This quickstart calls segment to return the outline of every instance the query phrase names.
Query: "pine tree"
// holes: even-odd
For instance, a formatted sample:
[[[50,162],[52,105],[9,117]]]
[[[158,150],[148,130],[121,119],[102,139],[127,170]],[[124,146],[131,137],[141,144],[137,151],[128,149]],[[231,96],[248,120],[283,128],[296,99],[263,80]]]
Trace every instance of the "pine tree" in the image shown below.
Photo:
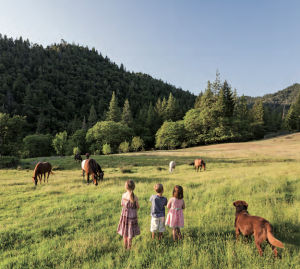
[[[133,120],[131,112],[129,102],[127,98],[124,104],[123,111],[121,117],[121,122],[122,124],[130,127],[132,124]]]
[[[82,123],[82,129],[85,130],[86,128],[86,122],[85,115]]]
[[[299,93],[296,100],[291,106],[286,117],[285,116],[285,120],[284,124],[285,128],[289,130],[300,131],[300,93]]]
[[[96,110],[94,106],[95,105],[92,105],[90,111],[88,119],[88,129],[92,128],[97,122],[97,117]]]
[[[44,131],[45,125],[45,117],[43,112],[42,111],[38,118],[36,133],[39,134],[43,134],[45,130]]]
[[[258,124],[264,124],[264,107],[261,99],[258,99],[254,104],[251,110],[251,115],[253,123]]]
[[[221,85],[220,78],[220,74],[218,70],[216,72],[216,77],[215,81],[212,85],[212,89],[214,96],[216,102],[217,97],[218,99],[219,93],[220,91],[222,86]]]
[[[166,117],[166,114],[167,102],[165,97],[164,96],[162,103],[161,107],[162,107],[163,118],[165,121]]]
[[[195,105],[194,104],[195,109],[199,109],[201,106],[201,99],[203,95],[203,94],[202,90],[196,98]]]
[[[222,87],[223,92],[225,100],[225,116],[227,117],[231,117],[233,116],[234,106],[235,106],[233,94],[230,86],[226,80],[225,80]]]
[[[119,120],[119,110],[116,96],[114,91],[112,97],[109,107],[109,111],[107,113],[106,119],[107,121],[111,121],[118,122]]]
[[[173,96],[171,92],[167,103],[166,111],[165,109],[166,119],[169,120],[176,121],[178,118],[177,112],[178,113],[177,107],[176,100]]]
[[[209,80],[208,80],[206,89],[205,90],[203,96],[202,94],[200,105],[198,109],[201,110],[208,108],[209,109],[213,107],[214,103],[214,97],[213,93],[211,89],[211,84]]]
[[[223,88],[222,88],[219,93],[218,96],[217,101],[215,107],[215,108],[218,112],[218,116],[227,117],[226,112],[226,101]]]
[[[248,108],[246,99],[244,95],[242,95],[241,99],[240,97],[240,102],[238,107],[238,111],[237,113],[238,117],[242,120],[248,120],[249,116],[249,110]]]

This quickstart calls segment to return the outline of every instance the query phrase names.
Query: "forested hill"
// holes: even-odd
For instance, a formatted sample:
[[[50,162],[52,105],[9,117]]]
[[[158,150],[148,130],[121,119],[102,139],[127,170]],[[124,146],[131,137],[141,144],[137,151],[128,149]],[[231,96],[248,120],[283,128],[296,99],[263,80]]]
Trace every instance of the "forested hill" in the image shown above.
[[[114,91],[121,111],[126,99],[128,99],[134,119],[146,117],[150,106],[154,106],[159,101],[163,102],[165,97],[167,102],[171,93],[176,100],[179,117],[183,117],[186,112],[194,106],[196,96],[191,93],[171,85],[160,80],[154,79],[149,75],[138,73],[128,72],[123,65],[119,66],[93,48],[70,44],[62,40],[60,44],[55,44],[45,47],[37,44],[33,44],[21,38],[14,40],[0,34],[0,112],[15,115],[27,116],[28,133],[54,133],[65,130],[70,131],[75,122],[80,125],[84,118],[88,118],[92,104],[96,108],[97,120],[104,120]]]
[[[273,94],[267,94],[262,97],[255,97],[245,96],[247,103],[251,108],[257,99],[261,99],[265,106],[267,106],[273,109],[275,108],[282,107],[286,104],[286,108],[290,107],[291,104],[296,101],[296,99],[300,91],[300,84],[296,83],[295,84]]]

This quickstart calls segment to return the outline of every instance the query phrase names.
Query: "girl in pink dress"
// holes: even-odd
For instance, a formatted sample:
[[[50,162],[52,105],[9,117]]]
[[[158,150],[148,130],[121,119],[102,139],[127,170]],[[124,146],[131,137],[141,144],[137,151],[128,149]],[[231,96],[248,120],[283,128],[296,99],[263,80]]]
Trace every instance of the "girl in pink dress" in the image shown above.
[[[133,180],[127,180],[125,183],[125,188],[127,192],[123,194],[121,201],[122,210],[118,228],[116,232],[122,236],[123,236],[124,241],[124,245],[126,249],[130,249],[131,248],[132,238],[136,236],[136,235],[140,235],[140,229],[138,225],[137,213],[137,209],[139,209],[138,197],[134,195],[133,191],[135,188],[135,184]]]
[[[173,197],[169,199],[167,206],[169,209],[166,220],[166,225],[172,228],[173,228],[173,238],[175,241],[177,236],[181,240],[182,238],[180,230],[180,228],[184,228],[184,222],[183,209],[185,209],[185,204],[183,198],[183,189],[181,186],[177,185],[174,188],[173,193]]]

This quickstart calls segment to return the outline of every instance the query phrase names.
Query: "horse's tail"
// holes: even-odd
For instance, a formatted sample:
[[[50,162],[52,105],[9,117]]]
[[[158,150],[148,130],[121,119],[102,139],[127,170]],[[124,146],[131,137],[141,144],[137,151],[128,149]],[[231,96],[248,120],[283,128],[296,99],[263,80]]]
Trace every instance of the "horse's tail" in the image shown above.
[[[52,175],[56,175],[51,171],[50,172]]]
[[[284,248],[283,243],[275,238],[273,234],[273,229],[270,223],[266,222],[268,223],[265,223],[265,224],[267,228],[267,236],[268,240],[270,243],[272,245],[276,247]]]

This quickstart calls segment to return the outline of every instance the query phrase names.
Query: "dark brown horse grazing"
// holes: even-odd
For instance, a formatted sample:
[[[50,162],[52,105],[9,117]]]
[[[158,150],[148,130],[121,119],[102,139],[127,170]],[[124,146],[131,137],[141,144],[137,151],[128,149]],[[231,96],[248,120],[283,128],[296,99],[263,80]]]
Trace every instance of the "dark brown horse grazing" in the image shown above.
[[[87,182],[89,185],[89,175],[92,175],[92,179],[95,185],[97,186],[98,184],[97,179],[99,178],[102,182],[104,174],[102,170],[101,169],[100,165],[93,159],[86,159],[83,165],[83,177],[84,175],[84,171],[86,172],[87,176]]]
[[[52,165],[48,162],[42,162],[44,163],[39,162],[36,166],[34,170],[33,176],[33,180],[35,183],[36,186],[38,181],[37,177],[39,177],[40,183],[41,185],[42,177],[43,173],[44,175],[44,184],[45,182],[46,173],[48,173],[47,180],[47,184],[48,182],[49,174],[55,174],[51,171],[52,169]]]
[[[195,169],[198,173],[199,169],[200,166],[200,173],[202,168],[205,170],[206,168],[205,169],[206,165],[205,162],[201,159],[197,159],[194,161]]]
[[[82,162],[82,158],[80,154],[76,154],[74,158],[75,163],[77,160],[81,162]]]

